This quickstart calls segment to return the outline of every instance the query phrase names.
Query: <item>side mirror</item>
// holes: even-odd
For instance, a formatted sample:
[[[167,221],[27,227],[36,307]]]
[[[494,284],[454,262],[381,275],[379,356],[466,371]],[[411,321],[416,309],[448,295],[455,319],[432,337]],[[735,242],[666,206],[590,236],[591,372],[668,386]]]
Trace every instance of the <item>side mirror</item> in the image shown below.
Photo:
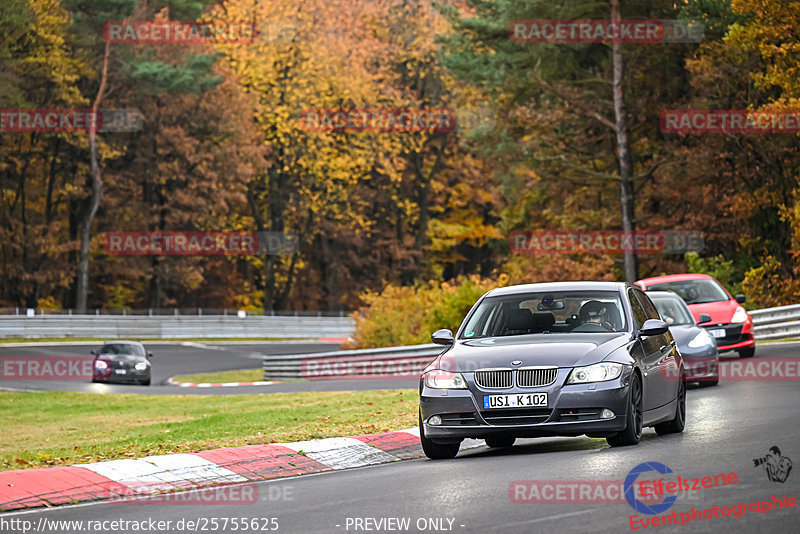
[[[445,345],[449,346],[453,344],[454,340],[452,332],[448,329],[440,329],[433,333],[431,337],[432,342],[436,344]]]
[[[737,294],[735,297],[736,302],[742,304],[746,302],[746,296],[743,294]]]
[[[146,356],[148,360],[153,358],[153,353],[152,352],[148,352]]]
[[[91,350],[90,351],[90,355],[96,356],[97,355],[95,350],[93,349]]]
[[[705,324],[711,322],[711,316],[708,314],[702,313],[704,314],[700,314],[699,318],[698,325]]]
[[[663,321],[655,319],[650,319],[644,322],[642,327],[639,331],[639,336],[651,336],[665,334],[668,330],[668,325]]]

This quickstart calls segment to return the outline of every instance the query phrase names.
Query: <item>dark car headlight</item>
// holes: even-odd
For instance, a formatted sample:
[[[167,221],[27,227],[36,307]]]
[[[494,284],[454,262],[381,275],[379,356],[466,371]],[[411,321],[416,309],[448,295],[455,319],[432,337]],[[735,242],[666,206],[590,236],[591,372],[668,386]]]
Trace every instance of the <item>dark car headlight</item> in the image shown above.
[[[139,371],[143,371],[147,369],[147,363],[143,362],[137,362],[134,367],[135,369]]]
[[[427,387],[437,389],[467,389],[466,381],[460,373],[434,369],[424,374],[424,382]]]
[[[572,370],[566,384],[576,384],[596,382],[613,380],[621,375],[623,365],[618,363],[608,362],[599,363],[583,367],[577,367]]]
[[[109,367],[108,363],[102,360],[98,360],[94,362],[95,367],[98,369],[105,369]]]

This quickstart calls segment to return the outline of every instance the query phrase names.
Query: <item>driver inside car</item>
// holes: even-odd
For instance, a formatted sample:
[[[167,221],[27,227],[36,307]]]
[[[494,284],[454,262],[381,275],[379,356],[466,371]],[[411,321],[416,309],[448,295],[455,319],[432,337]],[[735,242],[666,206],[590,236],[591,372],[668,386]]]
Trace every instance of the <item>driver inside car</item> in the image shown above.
[[[599,301],[594,300],[584,303],[579,312],[579,316],[580,324],[594,323],[600,325],[609,330],[615,330],[609,321],[609,315],[607,306]]]

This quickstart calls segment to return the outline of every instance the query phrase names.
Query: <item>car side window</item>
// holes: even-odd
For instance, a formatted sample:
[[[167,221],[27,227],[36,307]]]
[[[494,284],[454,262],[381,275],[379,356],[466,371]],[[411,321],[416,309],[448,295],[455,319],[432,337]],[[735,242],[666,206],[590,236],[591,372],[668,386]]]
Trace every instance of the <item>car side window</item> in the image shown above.
[[[634,320],[636,324],[636,329],[641,328],[644,323],[648,318],[646,313],[642,305],[633,290],[629,290],[628,295]]]
[[[656,319],[661,320],[661,317],[656,307],[645,293],[640,291],[634,291],[640,299],[642,303],[643,308],[649,319]]]

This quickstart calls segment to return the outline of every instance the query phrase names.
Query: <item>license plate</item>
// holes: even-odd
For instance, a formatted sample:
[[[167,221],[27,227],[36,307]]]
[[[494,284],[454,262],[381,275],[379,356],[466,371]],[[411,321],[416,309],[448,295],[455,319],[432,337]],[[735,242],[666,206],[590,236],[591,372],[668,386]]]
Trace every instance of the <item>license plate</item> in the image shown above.
[[[483,399],[484,401],[484,409],[499,408],[532,407],[547,407],[547,393],[532,393],[530,394],[500,395],[485,395]]]
[[[712,336],[716,338],[721,338],[726,336],[726,332],[725,329],[713,329],[710,331]]]
[[[123,369],[116,369],[115,372],[117,374],[123,375],[126,374],[127,370]]]

